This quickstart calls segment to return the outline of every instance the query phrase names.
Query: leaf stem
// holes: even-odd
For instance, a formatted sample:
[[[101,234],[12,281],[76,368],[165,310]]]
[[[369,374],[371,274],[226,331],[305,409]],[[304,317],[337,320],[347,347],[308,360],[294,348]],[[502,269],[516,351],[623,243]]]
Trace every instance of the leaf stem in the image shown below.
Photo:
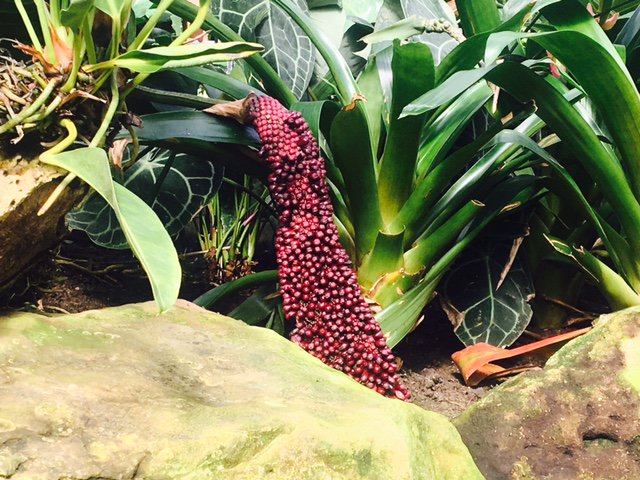
[[[106,113],[98,130],[94,136],[89,146],[91,148],[102,146],[108,129],[115,115],[120,102],[120,98],[117,80],[118,69],[116,67],[111,73],[111,99]]]
[[[27,30],[31,42],[33,47],[41,53],[45,53],[42,46],[24,6],[22,0],[14,0],[22,20]]]
[[[150,34],[168,8],[173,2],[173,0],[161,0],[154,13],[145,24],[129,47],[128,51],[136,50],[142,47]]]
[[[40,24],[44,39],[45,43],[46,52],[46,56],[48,61],[53,64],[57,63],[57,59],[54,48],[53,42],[49,28],[49,22],[47,17],[47,13],[46,6],[43,0],[33,0],[36,6]]]

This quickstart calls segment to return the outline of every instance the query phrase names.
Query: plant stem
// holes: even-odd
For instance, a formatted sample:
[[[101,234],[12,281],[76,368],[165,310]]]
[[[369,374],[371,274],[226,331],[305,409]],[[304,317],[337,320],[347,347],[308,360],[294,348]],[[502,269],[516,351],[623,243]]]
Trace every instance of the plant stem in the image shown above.
[[[244,60],[252,69],[264,85],[269,94],[276,98],[287,108],[297,101],[297,99],[275,70],[260,55],[252,55]],[[209,12],[203,24],[203,28],[210,31],[217,38],[224,41],[245,41],[243,38],[223,23],[217,18]],[[169,11],[183,19],[188,21],[195,17],[197,13],[197,7],[186,0],[175,0],[169,9]],[[155,4],[159,3],[158,0],[152,0]]]
[[[117,80],[118,69],[116,67],[111,73],[111,98],[109,106],[101,124],[98,130],[90,143],[89,148],[102,146],[108,129],[114,117],[120,102],[120,98]]]
[[[27,30],[31,42],[33,47],[41,53],[44,53],[42,45],[36,33],[26,10],[24,7],[22,0],[14,0],[22,20]]]
[[[49,22],[47,16],[46,6],[43,0],[34,0],[37,9],[39,20],[45,43],[46,52],[46,56],[48,61],[53,64],[57,63],[57,59],[54,48],[50,30],[49,29]]]
[[[210,11],[212,0],[200,0],[200,5],[198,9],[197,15],[187,28],[170,44],[173,45],[180,45],[190,39],[191,36],[199,30],[202,26],[208,15]]]
[[[201,0],[197,14],[192,23],[175,39],[171,42],[170,46],[177,46],[181,45],[186,41],[197,31],[201,28],[209,13],[212,0]],[[123,93],[123,98],[126,98],[135,88],[146,80],[151,75],[147,73],[140,73],[133,78]]]
[[[161,18],[164,13],[173,2],[173,0],[161,0],[154,13],[145,24],[129,47],[127,51],[135,50],[141,48],[146,40]]]
[[[86,17],[82,27],[82,32],[81,34],[85,44],[87,53],[87,58],[89,63],[93,64],[97,63],[97,57],[92,35],[92,27],[93,19],[91,18],[94,14],[92,13]]]
[[[73,62],[71,71],[65,83],[61,88],[61,93],[68,93],[76,87],[77,76],[80,69],[85,50],[84,49],[84,44],[82,34],[74,35],[73,50]]]
[[[41,121],[49,116],[61,103],[63,99],[62,95],[57,95],[55,99],[51,102],[43,112],[39,112],[25,119],[23,123],[28,123],[37,122]]]
[[[27,107],[14,117],[12,118],[2,125],[0,125],[0,134],[5,133],[12,129],[37,112],[50,96],[58,81],[52,78],[40,95]]]

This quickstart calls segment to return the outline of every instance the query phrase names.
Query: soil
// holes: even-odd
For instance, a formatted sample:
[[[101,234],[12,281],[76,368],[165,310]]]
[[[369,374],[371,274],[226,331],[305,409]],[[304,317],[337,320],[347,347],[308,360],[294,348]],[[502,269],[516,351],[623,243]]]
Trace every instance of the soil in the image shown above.
[[[47,313],[74,313],[86,310],[152,300],[152,294],[147,280],[137,261],[129,251],[114,251],[95,246],[82,234],[74,232],[55,249],[49,252],[7,291],[0,293],[0,306],[14,310],[40,311]],[[449,322],[435,301],[425,312],[425,319],[412,334],[395,349],[403,364],[401,375],[412,393],[412,402],[428,410],[440,413],[450,418],[455,417],[471,404],[484,396],[492,386],[466,387],[450,355],[463,347],[453,332]],[[191,301],[212,287],[207,278],[203,252],[188,252],[181,255],[181,262],[185,273],[180,297]]]

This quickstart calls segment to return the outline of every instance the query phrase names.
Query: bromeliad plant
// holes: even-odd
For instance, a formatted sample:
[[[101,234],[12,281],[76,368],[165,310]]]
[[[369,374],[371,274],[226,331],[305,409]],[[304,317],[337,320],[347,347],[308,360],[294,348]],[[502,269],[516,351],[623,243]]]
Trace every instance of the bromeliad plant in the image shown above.
[[[474,63],[483,60],[482,67],[460,72],[427,96],[417,100],[405,109],[405,113],[418,114],[442,104],[436,97],[443,95],[448,99],[455,98],[477,82],[491,82],[520,102],[535,102],[538,125],[544,124],[554,134],[546,140],[554,143],[559,139],[564,147],[563,165],[547,154],[543,155],[544,163],[534,168],[541,173],[546,184],[563,202],[564,215],[585,220],[564,238],[555,238],[548,222],[540,226],[557,255],[550,258],[571,261],[578,265],[597,286],[613,309],[640,304],[640,265],[637,254],[640,238],[640,141],[640,95],[620,53],[594,18],[580,3],[570,0],[554,2],[541,2],[536,11],[544,23],[530,32],[505,32],[477,38],[483,48],[474,54],[472,45],[462,45],[461,53],[474,57]],[[541,54],[536,60],[522,62],[510,52],[521,47],[538,50]],[[546,50],[562,64],[560,80],[549,73]],[[632,39],[637,26],[630,21],[619,39]]]
[[[68,170],[69,174],[39,212],[45,212],[68,184],[77,176],[89,184],[112,208],[129,245],[149,276],[155,297],[161,310],[165,310],[175,302],[180,284],[180,268],[175,248],[157,215],[139,198],[124,187],[112,180],[109,159],[104,148],[111,128],[119,122],[133,133],[131,118],[127,116],[127,96],[150,75],[162,70],[228,61],[245,57],[263,49],[260,45],[243,42],[215,43],[211,42],[193,43],[190,38],[201,26],[211,4],[210,0],[202,0],[192,23],[173,39],[169,46],[144,48],[153,29],[171,4],[171,0],[162,1],[141,28],[136,32],[132,0],[34,0],[38,21],[33,23],[22,0],[14,0],[26,28],[32,45],[15,44],[17,48],[32,57],[32,61],[26,64],[7,59],[8,82],[0,111],[0,136],[14,136],[13,143],[17,143],[26,135],[59,138],[53,147],[40,155],[40,161]]]
[[[526,159],[513,160],[519,145],[512,145],[513,129],[520,129],[525,136],[536,132],[536,126],[526,119],[530,112],[524,111],[505,123],[491,120],[488,128],[467,144],[455,143],[475,116],[484,110],[495,93],[485,84],[474,86],[458,99],[433,112],[399,118],[404,108],[413,100],[428,92],[468,64],[469,59],[453,52],[436,68],[430,48],[422,43],[387,43],[373,55],[356,82],[343,58],[318,32],[305,14],[289,0],[275,0],[277,4],[302,28],[329,66],[338,94],[338,102],[296,102],[280,87],[273,90],[266,80],[263,87],[285,105],[302,113],[323,150],[336,226],[342,243],[353,263],[359,284],[384,331],[389,345],[393,346],[415,327],[424,306],[431,298],[438,282],[450,264],[490,221],[502,212],[519,207],[534,198],[540,187],[532,175],[511,175]],[[222,40],[238,39],[237,35],[224,29],[214,16],[209,16],[204,25]],[[499,25],[495,29],[521,29],[527,10],[508,23]],[[191,6],[177,1],[171,10],[184,15]],[[269,72],[252,60],[253,73]],[[212,296],[204,296],[199,300],[202,305],[210,305]],[[391,70],[383,68],[390,57]],[[199,78],[207,80],[203,71]],[[194,71],[186,75],[195,78]],[[390,85],[385,97],[385,85]]]

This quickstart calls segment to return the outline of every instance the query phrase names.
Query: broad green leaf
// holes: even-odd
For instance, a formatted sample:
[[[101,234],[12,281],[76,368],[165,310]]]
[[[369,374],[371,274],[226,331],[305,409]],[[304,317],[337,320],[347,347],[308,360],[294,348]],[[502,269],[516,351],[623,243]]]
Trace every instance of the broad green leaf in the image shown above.
[[[302,97],[310,81],[314,63],[314,51],[310,40],[296,23],[270,0],[214,0],[213,5],[213,13],[224,23],[230,27],[245,39],[257,42],[265,46],[263,57],[274,69],[292,91],[298,99]],[[308,11],[305,1],[295,0],[298,6],[306,12]]]
[[[415,16],[427,19],[444,19],[450,23],[455,28],[457,24],[455,16],[448,4],[443,0],[401,0],[401,3],[405,18]],[[420,41],[428,45],[432,52],[435,64],[438,65],[459,43],[446,33],[427,33],[418,37]]]
[[[65,8],[61,10],[60,15],[61,25],[74,29],[78,29],[85,20],[86,15],[88,15],[91,10],[95,5],[95,0],[71,0],[70,4]]]
[[[382,217],[384,225],[391,222],[411,193],[413,185],[421,132],[425,120],[424,116],[413,116],[401,119],[398,118],[404,107],[412,100],[433,88],[435,70],[430,49],[421,43],[411,43],[401,46],[400,41],[395,40],[393,50],[392,68],[393,74],[392,101],[388,133],[379,169],[378,192]]]
[[[247,57],[263,50],[262,46],[256,43],[240,42],[228,42],[218,43],[209,42],[203,43],[164,47],[155,47],[143,50],[132,50],[110,60],[84,68],[88,72],[116,67],[124,68],[141,73],[151,74],[162,70],[197,66],[217,62],[226,62]]]
[[[41,161],[64,169],[76,175],[87,183],[106,200],[113,209],[130,246],[133,252],[140,261],[150,281],[153,293],[160,310],[164,311],[171,307],[177,299],[181,280],[181,269],[176,250],[161,221],[149,206],[142,200],[124,187],[112,181],[107,155],[104,150],[97,148],[82,148],[50,156],[41,157]]]
[[[367,59],[362,55],[368,45],[362,39],[373,31],[373,26],[354,17],[353,24],[344,33],[340,45],[339,50],[347,63],[353,76],[356,77],[362,72],[367,63]]]
[[[365,111],[361,101],[356,101],[351,109],[343,108],[336,116],[331,127],[330,140],[330,148],[337,166],[340,170],[344,179],[352,218],[356,236],[355,241],[359,259],[367,254],[373,247],[374,242],[381,225],[375,170],[375,159],[372,152],[370,135]]]
[[[217,191],[222,181],[223,169],[214,167],[211,163],[198,158],[181,154],[173,155],[165,150],[151,152],[136,161],[133,166],[125,171],[123,185],[150,206],[157,215],[169,235],[174,237],[184,229],[199,211],[212,197]],[[115,214],[103,197],[95,193],[76,210],[69,213],[66,218],[69,228],[85,231],[95,243],[106,248],[125,249],[129,247],[123,231],[118,224]]]
[[[206,67],[189,67],[173,70],[177,73],[209,87],[215,88],[225,93],[235,99],[240,99],[244,98],[251,93],[262,94],[260,90],[243,82],[233,79],[230,75],[219,72]]]
[[[199,111],[170,111],[150,114],[140,116],[143,125],[134,129],[140,141],[151,142],[160,140],[177,139],[203,140],[209,142],[236,144],[255,146],[261,145],[255,129],[243,126],[232,120]]]
[[[347,63],[338,50],[317,27],[305,12],[292,0],[271,0],[282,9],[285,13],[291,17],[310,39],[328,66],[334,82],[336,84],[343,106],[347,106],[351,104],[359,92],[358,87]]]
[[[456,18],[454,13],[450,6],[443,0],[400,0],[400,1],[405,17],[413,15],[419,16],[430,19],[444,19],[455,25],[456,23]]]
[[[533,284],[519,257],[512,258],[511,242],[486,241],[466,251],[444,277],[440,291],[447,315],[454,325],[454,331],[460,340],[467,346],[482,342],[501,347],[509,346],[522,334],[532,318],[532,309],[528,302],[533,294]]]
[[[456,5],[460,19],[461,26],[464,32],[467,37],[493,30],[500,24],[500,18],[498,8],[495,0],[457,0]]]

